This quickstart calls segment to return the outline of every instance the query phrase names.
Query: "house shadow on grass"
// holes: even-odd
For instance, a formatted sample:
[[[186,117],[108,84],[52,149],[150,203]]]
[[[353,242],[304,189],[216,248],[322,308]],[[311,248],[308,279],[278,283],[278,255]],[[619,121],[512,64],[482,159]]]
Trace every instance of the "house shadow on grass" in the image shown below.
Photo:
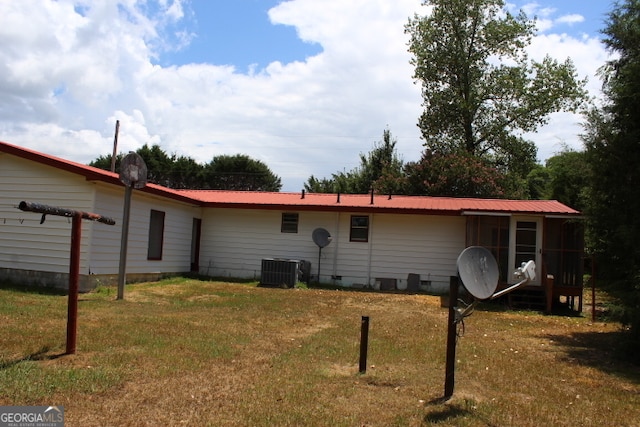
[[[49,346],[44,346],[35,352],[20,358],[12,360],[0,362],[0,370],[8,369],[23,362],[34,361],[52,360],[63,356],[67,353],[53,354],[49,354],[50,348]]]
[[[598,369],[606,373],[626,379],[640,385],[640,362],[637,354],[629,354],[626,350],[627,335],[624,330],[613,332],[576,332],[559,335],[555,334],[542,335],[541,337],[552,341],[555,346],[562,347],[565,351],[564,361],[576,363]],[[630,362],[636,360],[636,365]]]

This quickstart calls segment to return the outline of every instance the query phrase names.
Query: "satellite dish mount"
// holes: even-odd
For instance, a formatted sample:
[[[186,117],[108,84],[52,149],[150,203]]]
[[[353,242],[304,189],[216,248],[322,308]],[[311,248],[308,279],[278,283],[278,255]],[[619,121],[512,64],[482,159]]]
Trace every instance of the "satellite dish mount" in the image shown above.
[[[454,387],[455,349],[457,338],[462,335],[456,330],[460,326],[464,332],[464,318],[470,315],[479,301],[490,300],[500,297],[530,282],[535,279],[535,263],[531,260],[522,264],[513,274],[521,281],[500,291],[496,292],[499,278],[499,269],[496,260],[488,249],[478,246],[471,246],[462,251],[457,260],[458,276],[451,276],[450,281],[449,308],[446,361],[446,366],[444,398],[448,399],[452,396]],[[458,290],[460,281],[475,300],[464,308],[457,308]]]
[[[471,314],[475,306],[479,301],[496,299],[534,280],[535,280],[535,264],[533,260],[524,263],[514,272],[514,276],[518,278],[520,281],[502,290],[496,292],[499,276],[499,271],[497,263],[495,259],[489,250],[480,246],[471,246],[462,251],[457,260],[458,277],[467,291],[474,297],[474,301],[464,309],[456,308],[456,323],[462,322],[464,318]]]

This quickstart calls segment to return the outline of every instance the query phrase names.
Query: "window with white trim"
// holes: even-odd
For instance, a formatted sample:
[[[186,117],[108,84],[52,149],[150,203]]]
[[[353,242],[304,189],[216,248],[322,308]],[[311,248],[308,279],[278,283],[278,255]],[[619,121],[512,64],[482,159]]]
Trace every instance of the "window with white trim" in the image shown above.
[[[357,216],[353,215],[355,216],[351,216],[350,237],[350,242],[368,242],[369,230],[369,216]]]
[[[281,224],[281,233],[298,233],[299,213],[282,213]]]

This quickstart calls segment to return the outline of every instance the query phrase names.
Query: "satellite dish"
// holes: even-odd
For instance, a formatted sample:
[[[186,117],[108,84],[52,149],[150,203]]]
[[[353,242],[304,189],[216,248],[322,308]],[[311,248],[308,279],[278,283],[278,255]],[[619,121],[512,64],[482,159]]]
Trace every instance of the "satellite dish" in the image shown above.
[[[316,228],[312,233],[312,238],[315,244],[319,247],[318,264],[318,268],[317,279],[320,283],[320,270],[321,256],[322,248],[327,246],[331,242],[332,238],[330,234],[326,229],[322,228]]]
[[[332,238],[330,234],[326,229],[322,228],[316,228],[312,234],[312,238],[315,243],[319,248],[323,248],[327,246],[331,242]]]
[[[464,286],[471,295],[477,299],[482,300],[492,297],[498,285],[499,271],[497,263],[494,257],[488,249],[478,246],[471,246],[462,251],[457,260],[457,264],[458,274]]]
[[[136,189],[140,189],[145,187],[147,183],[147,167],[144,161],[140,155],[134,152],[131,152],[122,159],[120,167],[120,181],[124,183],[128,187],[132,187]]]

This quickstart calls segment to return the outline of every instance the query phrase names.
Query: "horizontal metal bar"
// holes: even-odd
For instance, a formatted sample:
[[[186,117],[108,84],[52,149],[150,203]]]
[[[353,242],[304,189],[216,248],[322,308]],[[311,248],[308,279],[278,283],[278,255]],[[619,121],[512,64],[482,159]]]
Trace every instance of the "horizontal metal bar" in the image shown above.
[[[36,203],[32,203],[21,201],[18,207],[20,210],[41,213],[44,215],[52,215],[68,217],[73,217],[80,213],[81,218],[103,223],[109,225],[115,225],[115,220],[95,213],[91,213],[63,208],[50,206]]]

